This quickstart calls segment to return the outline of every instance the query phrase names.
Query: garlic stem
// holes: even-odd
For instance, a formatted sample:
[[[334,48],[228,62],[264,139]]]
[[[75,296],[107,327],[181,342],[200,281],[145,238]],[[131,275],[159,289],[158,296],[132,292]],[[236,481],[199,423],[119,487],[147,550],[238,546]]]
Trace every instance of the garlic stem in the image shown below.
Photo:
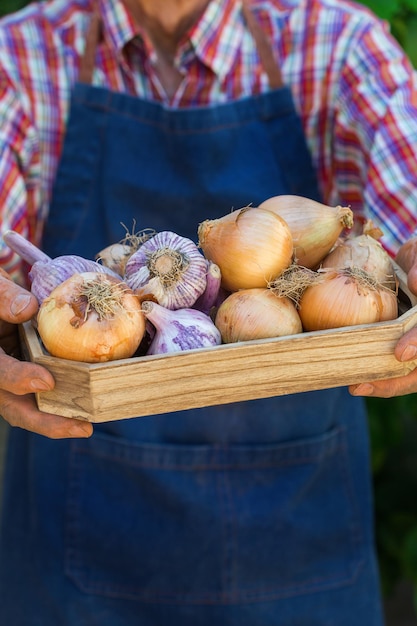
[[[32,265],[38,261],[46,262],[51,260],[51,258],[36,246],[30,242],[17,232],[12,230],[8,230],[4,233],[3,238],[4,242],[25,261],[30,265]]]

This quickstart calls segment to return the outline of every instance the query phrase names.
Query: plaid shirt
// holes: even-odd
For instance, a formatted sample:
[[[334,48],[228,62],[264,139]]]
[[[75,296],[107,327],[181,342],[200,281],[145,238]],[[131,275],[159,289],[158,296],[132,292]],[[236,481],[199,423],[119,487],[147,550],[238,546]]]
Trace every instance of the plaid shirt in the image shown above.
[[[254,42],[243,21],[240,0],[213,0],[179,47],[175,64],[185,76],[175,96],[168,99],[153,69],[154,53],[145,33],[133,23],[120,0],[44,0],[0,21],[0,230],[15,229],[36,243],[40,240],[67,120],[71,89],[77,77],[91,11],[98,2],[103,21],[103,35],[97,53],[93,84],[162,102],[168,107],[188,107],[222,102],[266,91],[268,86]],[[387,31],[387,26],[365,9],[345,0],[252,0],[252,7],[266,34],[271,40],[285,83],[291,88],[313,158],[324,200],[329,204],[350,205],[359,218],[372,218],[385,234],[383,242],[391,253],[417,229],[417,81],[409,62]],[[0,242],[0,265],[19,278],[20,261]]]

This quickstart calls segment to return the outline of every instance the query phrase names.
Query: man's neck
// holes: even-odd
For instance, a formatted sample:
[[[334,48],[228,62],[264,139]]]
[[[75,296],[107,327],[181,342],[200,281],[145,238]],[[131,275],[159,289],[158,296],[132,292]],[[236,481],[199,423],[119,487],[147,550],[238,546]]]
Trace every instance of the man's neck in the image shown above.
[[[208,5],[210,0],[123,0],[136,22],[144,28],[158,53],[167,58],[174,57],[179,41],[198,19]]]

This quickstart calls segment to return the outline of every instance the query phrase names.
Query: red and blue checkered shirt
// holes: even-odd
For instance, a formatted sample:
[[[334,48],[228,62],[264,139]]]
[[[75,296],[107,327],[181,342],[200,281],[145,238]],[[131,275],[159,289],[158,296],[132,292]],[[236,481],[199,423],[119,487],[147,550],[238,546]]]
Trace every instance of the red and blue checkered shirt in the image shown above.
[[[173,98],[167,97],[153,69],[154,54],[150,42],[129,16],[121,0],[44,0],[0,21],[0,231],[12,228],[39,244],[64,135],[72,86],[77,78],[91,12],[98,5],[103,21],[103,35],[97,51],[93,84],[162,102],[168,107],[191,107],[227,101],[268,90],[268,84],[252,37],[244,24],[240,0],[213,0],[179,47],[175,62],[185,78]],[[387,26],[366,9],[345,0],[252,0],[252,7],[273,47],[285,83],[291,88],[313,158],[325,203],[350,205],[359,219],[370,218],[384,231],[383,243],[391,253],[417,230],[417,81],[411,65],[388,32]],[[0,265],[19,278],[19,259],[0,241]]]

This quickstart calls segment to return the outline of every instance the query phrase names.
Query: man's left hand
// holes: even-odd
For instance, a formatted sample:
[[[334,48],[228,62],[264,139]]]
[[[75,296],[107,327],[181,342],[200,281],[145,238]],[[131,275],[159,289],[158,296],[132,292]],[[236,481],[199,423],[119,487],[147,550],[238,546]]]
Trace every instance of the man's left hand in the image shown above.
[[[415,393],[417,393],[417,367],[407,375],[386,380],[381,380],[351,385],[349,388],[350,393],[355,396],[366,396],[387,398]],[[417,297],[417,236],[406,242],[400,249],[395,260],[407,274],[408,287]],[[417,360],[417,326],[405,334],[397,343],[394,350],[394,354],[397,360],[401,362],[409,362]]]

